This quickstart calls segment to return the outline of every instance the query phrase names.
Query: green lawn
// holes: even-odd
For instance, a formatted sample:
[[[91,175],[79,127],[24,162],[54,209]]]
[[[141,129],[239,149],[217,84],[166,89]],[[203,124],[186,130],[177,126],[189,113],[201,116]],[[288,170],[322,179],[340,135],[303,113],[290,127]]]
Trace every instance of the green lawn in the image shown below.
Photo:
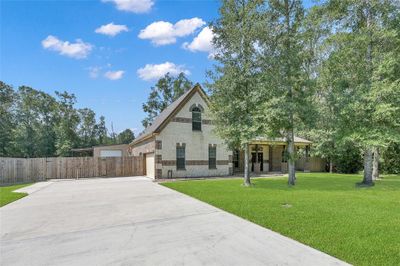
[[[238,179],[227,179],[182,181],[163,183],[163,185],[194,197],[253,222],[299,241],[355,265],[400,265],[400,176],[386,176],[373,187],[367,188],[356,188],[355,183],[361,181],[361,175],[346,175],[319,173],[306,174],[301,172],[297,177],[297,183],[295,187],[287,187],[286,178],[263,179],[252,179],[254,186],[248,188],[241,186],[242,180]]]
[[[4,186],[0,186],[0,207],[1,207],[19,199],[28,195],[27,193],[21,193],[11,192],[13,191],[20,188],[30,185],[32,184],[18,184],[20,185]]]

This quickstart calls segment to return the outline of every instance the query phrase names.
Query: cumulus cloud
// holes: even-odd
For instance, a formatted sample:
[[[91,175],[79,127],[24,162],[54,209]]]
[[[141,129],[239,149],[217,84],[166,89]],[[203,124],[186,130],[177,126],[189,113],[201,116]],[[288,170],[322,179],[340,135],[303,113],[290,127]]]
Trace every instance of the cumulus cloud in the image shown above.
[[[102,0],[102,2],[110,2],[114,3],[117,9],[123,11],[131,12],[136,13],[144,13],[149,12],[154,4],[154,0]]]
[[[127,31],[128,31],[128,27],[125,25],[118,25],[111,22],[111,23],[104,25],[101,26],[94,31],[97,33],[107,35],[113,37],[122,32]]]
[[[146,80],[146,81],[159,79],[168,73],[173,76],[176,76],[182,72],[189,76],[190,72],[182,66],[178,65],[175,64],[167,61],[167,62],[160,64],[146,64],[144,67],[137,70],[137,73],[141,79]]]
[[[78,39],[77,39],[75,43],[71,43],[67,41],[63,41],[54,36],[50,35],[47,38],[42,41],[42,47],[46,49],[58,52],[59,54],[67,56],[72,58],[79,59],[86,58],[90,53],[93,47],[91,44],[83,42],[82,40]]]
[[[215,50],[213,46],[212,42],[214,35],[212,31],[209,27],[206,27],[202,29],[202,31],[191,41],[193,42],[186,42],[183,44],[183,48],[188,50],[192,52],[205,52],[209,53],[210,58],[214,54]]]
[[[108,71],[104,73],[104,77],[105,77],[110,80],[118,80],[122,78],[125,72],[126,71],[119,70],[117,71]]]
[[[171,22],[159,21],[153,22],[144,29],[141,30],[138,36],[141,39],[149,39],[154,45],[159,46],[164,45],[171,44],[176,42],[177,37],[183,37],[191,34],[197,29],[206,24],[202,19],[196,17],[194,18],[181,20],[174,24],[170,23]]]

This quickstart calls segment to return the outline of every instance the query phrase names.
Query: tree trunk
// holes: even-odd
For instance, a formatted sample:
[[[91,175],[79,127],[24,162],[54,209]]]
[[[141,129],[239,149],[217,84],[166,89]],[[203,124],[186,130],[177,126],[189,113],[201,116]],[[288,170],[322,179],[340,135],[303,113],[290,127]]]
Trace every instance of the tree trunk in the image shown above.
[[[249,172],[249,146],[246,142],[245,146],[244,155],[244,185],[246,186],[250,186],[251,184]]]
[[[377,147],[375,147],[373,151],[373,164],[372,179],[375,180],[379,179],[379,159],[380,155],[379,154],[379,148]]]
[[[364,154],[364,178],[362,182],[362,184],[367,185],[373,185],[372,173],[373,165],[373,154],[372,149],[368,148],[367,149]]]
[[[331,159],[329,162],[329,173],[331,173],[332,175],[333,171],[333,162]]]
[[[291,185],[295,185],[295,179],[296,181],[295,173],[294,146],[294,134],[293,129],[289,131],[287,142],[288,141],[288,184]]]

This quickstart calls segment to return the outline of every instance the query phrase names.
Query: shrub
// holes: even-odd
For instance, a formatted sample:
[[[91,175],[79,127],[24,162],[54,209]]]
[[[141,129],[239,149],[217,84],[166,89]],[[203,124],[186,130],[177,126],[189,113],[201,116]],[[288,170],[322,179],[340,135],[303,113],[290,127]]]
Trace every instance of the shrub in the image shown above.
[[[381,161],[381,170],[383,173],[396,174],[400,174],[400,142],[396,143],[391,143],[388,147],[387,149],[382,152]]]
[[[350,174],[352,173],[356,173],[363,169],[363,165],[362,154],[360,148],[355,145],[355,144],[351,142],[348,142],[343,145],[337,149],[337,153],[336,157],[334,161],[335,162],[336,170],[339,173],[346,173]]]

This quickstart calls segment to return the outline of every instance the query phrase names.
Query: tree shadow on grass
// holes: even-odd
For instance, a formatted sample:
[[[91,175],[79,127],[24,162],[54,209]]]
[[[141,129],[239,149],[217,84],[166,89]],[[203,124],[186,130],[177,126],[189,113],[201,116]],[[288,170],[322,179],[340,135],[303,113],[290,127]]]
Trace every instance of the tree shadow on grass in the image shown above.
[[[358,185],[362,179],[361,180],[361,176],[354,176],[328,177],[307,177],[299,176],[296,180],[296,185],[292,186],[288,186],[286,178],[281,179],[277,179],[259,178],[252,180],[253,184],[253,188],[260,189],[272,190],[291,191],[301,192],[302,191],[328,191],[332,192],[357,191],[361,188],[370,189],[380,189],[382,184],[379,180],[377,183],[377,186],[366,186]],[[400,191],[400,182],[397,187],[394,182],[392,184],[394,190],[399,189]],[[391,184],[389,182],[384,185],[389,187]],[[397,179],[400,181],[400,177]]]

